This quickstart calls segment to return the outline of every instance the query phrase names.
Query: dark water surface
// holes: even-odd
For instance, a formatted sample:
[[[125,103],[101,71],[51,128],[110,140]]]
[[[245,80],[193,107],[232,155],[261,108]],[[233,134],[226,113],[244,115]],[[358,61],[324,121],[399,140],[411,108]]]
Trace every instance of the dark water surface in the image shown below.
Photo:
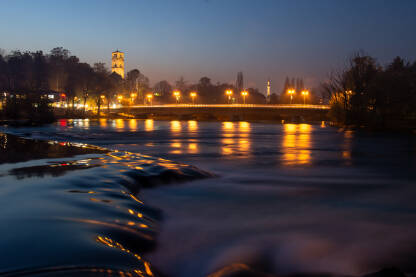
[[[19,177],[10,173],[15,166],[8,168],[9,173],[1,179],[0,191],[3,222],[14,223],[17,213],[16,228],[27,230],[26,236],[34,238],[30,245],[25,246],[25,255],[34,256],[33,266],[49,265],[47,261],[36,260],[36,252],[49,247],[54,251],[62,248],[62,257],[51,259],[58,264],[66,260],[76,266],[91,264],[91,254],[103,258],[97,268],[107,268],[109,263],[117,268],[130,269],[138,259],[129,252],[140,255],[142,273],[151,266],[170,276],[204,276],[232,263],[243,263],[273,274],[289,274],[303,272],[326,272],[335,274],[360,275],[394,265],[409,273],[416,273],[416,141],[413,135],[383,135],[341,130],[323,125],[295,124],[268,124],[240,122],[157,121],[133,120],[63,120],[54,125],[34,128],[4,128],[3,131],[45,139],[85,143],[167,159],[195,166],[219,176],[179,183],[181,176],[169,183],[163,178],[154,187],[140,190],[133,200],[128,192],[135,187],[125,178],[139,179],[153,170],[125,171],[133,166],[142,167],[147,156],[128,154],[128,158],[118,158],[105,155],[105,164],[56,177],[21,177],[18,183],[8,186],[3,185],[4,181]],[[77,258],[64,256],[68,247],[83,250]],[[80,218],[97,218],[98,224],[73,224]],[[52,230],[56,234],[72,232],[67,237],[49,236],[53,227],[67,230]],[[1,235],[12,236],[1,241],[16,241],[15,235],[3,229]],[[66,224],[50,224],[51,220],[64,220],[58,216],[63,215]],[[66,196],[78,184],[77,197]],[[42,223],[52,208],[56,216]],[[136,236],[129,226],[133,226],[141,235]],[[115,220],[124,227],[113,227]],[[127,261],[120,251],[133,260]],[[42,204],[44,199],[48,199],[48,206]],[[133,248],[127,253],[121,249]],[[147,177],[138,182],[148,182]],[[20,257],[22,252],[10,257]],[[131,221],[133,215],[139,221]]]

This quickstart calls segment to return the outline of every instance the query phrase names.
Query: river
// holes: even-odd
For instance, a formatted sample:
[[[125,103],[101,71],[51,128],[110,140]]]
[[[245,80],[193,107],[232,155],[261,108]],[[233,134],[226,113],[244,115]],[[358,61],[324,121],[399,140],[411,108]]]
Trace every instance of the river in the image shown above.
[[[303,272],[311,273],[324,272],[335,274],[359,275],[394,265],[407,272],[416,272],[416,159],[416,141],[414,136],[399,134],[375,134],[362,131],[343,130],[322,124],[281,124],[238,122],[220,122],[129,120],[61,120],[52,125],[29,128],[7,128],[3,131],[34,138],[85,143],[118,150],[159,157],[191,165],[212,173],[215,177],[148,188],[140,191],[139,196],[146,203],[163,214],[157,233],[157,246],[145,255],[146,259],[160,271],[170,276],[202,277],[232,263],[245,263],[269,273],[282,275]]]

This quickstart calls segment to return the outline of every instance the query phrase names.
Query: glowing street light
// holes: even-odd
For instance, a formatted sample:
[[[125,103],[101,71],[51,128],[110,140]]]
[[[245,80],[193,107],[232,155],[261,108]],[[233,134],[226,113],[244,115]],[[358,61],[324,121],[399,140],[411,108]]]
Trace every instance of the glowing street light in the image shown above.
[[[293,95],[295,92],[295,90],[294,89],[290,89],[289,88],[288,93],[290,96],[290,104],[292,104],[293,99]]]
[[[248,91],[242,91],[241,94],[243,97],[243,104],[245,104],[245,99],[247,95],[248,97]]]
[[[173,95],[174,95],[176,99],[176,103],[179,104],[180,99],[181,95],[180,91],[176,90],[174,92],[173,90]]]
[[[148,101],[149,104],[152,105],[153,94],[147,94],[146,97]]]
[[[122,95],[118,95],[120,96],[117,96],[118,101],[121,102],[123,100],[123,96]]]
[[[304,90],[300,93],[303,95],[304,99],[304,106],[306,103],[306,98],[309,94],[309,91],[308,90]]]
[[[194,91],[192,91],[191,93],[190,91],[190,96],[192,100],[192,104],[195,104],[195,98],[197,95],[198,94]]]
[[[233,93],[233,91],[231,90],[226,90],[225,94],[228,96],[228,102],[230,105],[231,101],[231,97]]]
[[[133,103],[135,98],[136,98],[137,94],[135,93],[131,93],[130,96],[131,100],[130,98],[131,105]]]

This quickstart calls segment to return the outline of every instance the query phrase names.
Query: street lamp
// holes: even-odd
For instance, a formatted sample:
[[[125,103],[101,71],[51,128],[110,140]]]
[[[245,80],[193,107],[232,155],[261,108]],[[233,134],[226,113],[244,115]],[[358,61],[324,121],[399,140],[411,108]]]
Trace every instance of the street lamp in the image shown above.
[[[174,95],[176,99],[176,103],[179,104],[180,99],[181,95],[180,91],[176,90],[174,92],[173,90],[173,95]]]
[[[243,97],[243,102],[245,105],[245,99],[247,95],[248,97],[248,91],[242,91],[241,94]]]
[[[153,94],[147,94],[146,97],[148,101],[149,104],[152,105]]]
[[[228,102],[230,105],[231,101],[231,97],[233,93],[233,91],[231,90],[226,90],[225,94],[228,96]]]
[[[130,96],[131,100],[131,104],[133,104],[135,97],[136,99],[137,94],[135,93],[131,93]]]
[[[294,89],[290,89],[289,88],[288,93],[290,96],[290,104],[292,104],[293,99],[293,95],[295,92],[295,90]]]
[[[304,90],[300,93],[303,95],[304,99],[304,106],[306,103],[306,98],[309,94],[309,91],[308,90]]]
[[[192,100],[192,104],[195,104],[195,98],[197,95],[198,94],[194,91],[192,91],[191,93],[190,91],[190,96]]]

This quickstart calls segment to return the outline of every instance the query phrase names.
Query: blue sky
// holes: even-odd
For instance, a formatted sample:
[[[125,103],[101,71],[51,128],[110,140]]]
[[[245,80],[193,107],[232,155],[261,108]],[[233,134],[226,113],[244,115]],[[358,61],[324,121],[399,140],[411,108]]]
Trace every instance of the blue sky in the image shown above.
[[[286,76],[303,77],[308,86],[317,86],[332,70],[342,67],[348,57],[358,50],[363,50],[376,57],[382,65],[399,55],[411,60],[416,60],[416,0],[292,0],[288,1],[268,0],[115,0],[111,1],[101,0],[54,0],[2,0],[0,12],[0,48],[7,50],[43,50],[47,52],[54,47],[61,46],[68,49],[82,60],[90,63],[102,61],[109,65],[112,51],[118,48],[126,53],[127,69],[137,68],[154,82],[164,79],[173,82],[181,76],[194,83],[202,76],[209,76],[213,81],[234,82],[238,71],[243,71],[246,86],[254,86],[263,91],[268,77],[272,78],[273,90],[280,90]]]

